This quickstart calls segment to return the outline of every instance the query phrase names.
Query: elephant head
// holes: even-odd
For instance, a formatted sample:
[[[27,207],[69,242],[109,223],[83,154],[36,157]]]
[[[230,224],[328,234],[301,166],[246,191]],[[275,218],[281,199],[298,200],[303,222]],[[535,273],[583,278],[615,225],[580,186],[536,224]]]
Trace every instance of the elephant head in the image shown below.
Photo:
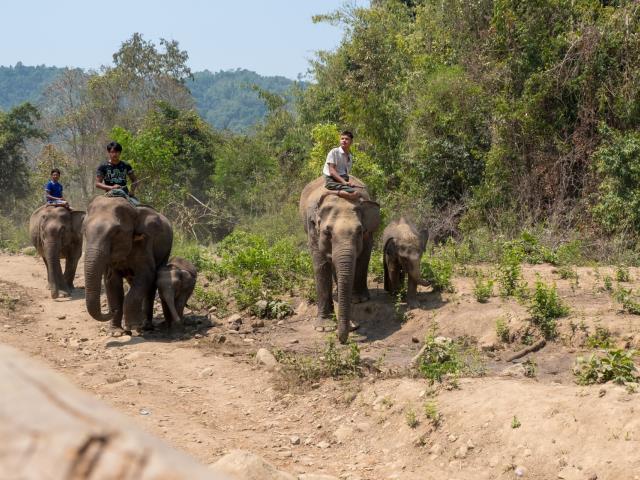
[[[122,330],[122,318],[124,314],[128,327],[152,328],[153,302],[156,289],[156,272],[158,267],[167,261],[171,250],[173,235],[171,225],[167,218],[149,206],[134,207],[124,198],[99,196],[89,204],[84,224],[84,232],[86,240],[85,271],[85,296],[88,313],[94,318],[101,321],[111,320],[111,327],[114,332]],[[103,276],[110,309],[108,314],[102,313],[100,306],[100,287]],[[128,281],[130,288],[125,297],[123,289],[123,278]]]
[[[417,285],[429,286],[429,283],[421,278],[420,266],[421,258],[426,246],[427,232],[425,231],[419,233],[415,226],[403,217],[399,220],[391,222],[383,232],[384,272],[384,289],[394,294],[401,290],[405,272],[408,276],[407,300],[410,304],[414,302],[416,293]]]
[[[372,235],[380,223],[380,207],[378,203],[365,199],[354,202],[340,198],[335,195],[324,195],[308,214],[309,226],[313,230],[310,234],[316,243],[318,252],[330,263],[335,274],[338,296],[338,338],[341,343],[347,342],[351,319],[352,297],[355,289],[357,295],[368,297],[366,279],[372,243]],[[329,290],[331,287],[331,279],[329,279]]]
[[[82,228],[85,212],[79,211],[71,211],[66,208],[55,206],[42,206],[31,215],[29,229],[32,242],[43,259],[47,268],[48,283],[52,298],[60,296],[70,296],[78,261],[82,253]],[[63,275],[60,259],[65,258],[65,271]]]

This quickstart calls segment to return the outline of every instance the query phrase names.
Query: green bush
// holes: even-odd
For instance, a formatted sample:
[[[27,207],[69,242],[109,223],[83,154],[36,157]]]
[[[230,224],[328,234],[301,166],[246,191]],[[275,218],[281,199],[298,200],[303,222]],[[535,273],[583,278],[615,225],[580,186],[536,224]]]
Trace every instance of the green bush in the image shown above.
[[[497,279],[500,286],[500,293],[503,297],[507,297],[515,295],[523,288],[521,261],[522,263],[523,254],[521,250],[513,248],[511,248],[504,251],[497,272]]]
[[[618,282],[629,282],[631,279],[629,268],[625,265],[620,265],[616,267],[615,277]]]
[[[473,292],[476,299],[479,303],[486,303],[493,294],[493,290],[494,282],[492,279],[485,279],[483,276],[479,275],[474,279],[474,287]]]
[[[575,268],[571,266],[567,265],[562,265],[557,269],[557,273],[558,273],[561,279],[567,279],[578,280],[578,274]]]
[[[308,287],[308,279],[312,274],[311,260],[307,251],[298,247],[294,239],[290,238],[280,239],[271,244],[262,236],[238,230],[229,235],[215,246],[215,252],[220,257],[212,268],[221,279],[230,278],[233,284],[231,290],[239,309],[250,307],[259,300],[271,301],[275,297],[285,294],[298,293],[306,294]]]
[[[632,289],[626,289],[619,285],[618,286],[613,293],[613,298],[618,302],[622,304],[623,310],[629,313],[636,315],[640,315],[640,302],[636,301],[636,297],[633,293]]]
[[[509,343],[511,339],[510,330],[507,324],[504,319],[498,318],[496,321],[496,332],[497,338],[501,341],[505,343]]]
[[[436,382],[441,382],[446,375],[451,375],[456,376],[463,370],[464,366],[455,343],[449,339],[442,337],[435,337],[429,334],[425,341],[425,349],[420,359],[418,369],[422,374],[426,378],[432,383]]]
[[[218,315],[224,315],[227,311],[227,301],[223,294],[218,290],[213,291],[205,288],[201,284],[196,284],[192,297],[195,307],[203,309],[207,309],[216,306]]]
[[[177,232],[174,237],[174,241],[171,255],[182,257],[190,261],[196,268],[200,272],[206,273],[212,271],[215,267],[215,263],[209,251],[204,247],[192,240],[188,240],[185,236]]]
[[[595,330],[595,334],[588,336],[585,343],[588,348],[608,349],[614,346],[611,338],[611,334],[609,330],[605,328],[597,326]]]
[[[578,240],[574,240],[570,242],[564,243],[557,247],[555,253],[556,265],[579,265],[584,262],[582,241]]]
[[[592,355],[587,359],[579,356],[575,363],[574,372],[578,384],[585,385],[597,383],[601,384],[611,381],[615,383],[622,384],[629,382],[635,382],[638,380],[637,371],[633,358],[637,353],[634,351],[626,351],[619,349],[606,350],[604,356]]]
[[[422,278],[430,282],[435,291],[441,291],[454,292],[454,287],[452,282],[452,278],[454,266],[453,262],[450,258],[443,256],[438,257],[426,255],[422,257],[421,266],[421,272]]]
[[[535,283],[535,289],[529,309],[532,317],[532,321],[541,331],[546,339],[553,338],[557,335],[555,319],[568,315],[570,310],[559,298],[555,285],[551,286],[545,285],[539,277]]]
[[[557,263],[557,256],[551,249],[540,244],[539,240],[534,235],[527,231],[523,231],[518,239],[503,243],[503,250],[506,252],[512,249],[519,258],[521,262],[523,261],[530,264],[553,263]]]

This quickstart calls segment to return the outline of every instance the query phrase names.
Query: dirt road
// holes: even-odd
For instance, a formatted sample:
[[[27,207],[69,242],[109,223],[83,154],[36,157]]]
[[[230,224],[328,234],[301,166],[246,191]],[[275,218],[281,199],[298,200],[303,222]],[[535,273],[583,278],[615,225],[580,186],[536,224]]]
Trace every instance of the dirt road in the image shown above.
[[[0,340],[42,360],[77,384],[131,417],[133,421],[204,463],[212,463],[229,450],[239,448],[254,452],[291,473],[323,472],[347,479],[491,479],[524,478],[547,479],[640,479],[640,397],[616,385],[580,387],[572,383],[567,359],[577,355],[571,345],[550,346],[535,356],[541,372],[537,379],[499,374],[508,366],[488,358],[490,369],[486,377],[460,380],[458,389],[431,388],[425,380],[391,375],[344,381],[325,380],[304,391],[289,393],[275,386],[272,374],[256,366],[252,355],[260,345],[307,349],[323,339],[310,328],[311,309],[301,305],[297,314],[280,325],[268,325],[254,335],[231,335],[224,326],[203,329],[183,339],[169,339],[163,336],[111,338],[103,325],[86,314],[82,289],[77,289],[71,300],[53,301],[47,293],[45,268],[39,259],[21,255],[0,255]],[[420,347],[411,338],[422,338],[435,317],[448,336],[467,334],[486,342],[494,330],[496,315],[511,315],[516,323],[524,308],[497,300],[481,308],[469,299],[469,279],[456,279],[458,293],[444,300],[424,297],[423,310],[413,312],[404,324],[388,327],[393,306],[374,295],[374,322],[364,324],[360,339],[364,356],[375,359],[384,354],[391,365],[403,363]],[[609,322],[620,337],[637,338],[637,317],[619,316],[609,301],[590,292],[590,281],[583,281],[578,291],[562,284],[577,316],[586,321]],[[425,406],[435,409],[442,420],[437,427],[426,417]],[[76,286],[83,286],[82,265]],[[221,333],[228,339],[220,344]]]

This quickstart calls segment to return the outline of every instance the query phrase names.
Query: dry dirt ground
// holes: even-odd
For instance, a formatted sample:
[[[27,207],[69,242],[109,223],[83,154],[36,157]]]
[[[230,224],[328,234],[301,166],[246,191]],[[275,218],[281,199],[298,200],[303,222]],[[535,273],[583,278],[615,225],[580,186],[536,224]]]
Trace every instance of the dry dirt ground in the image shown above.
[[[579,268],[579,282],[560,279],[551,266],[525,267],[525,277],[532,285],[536,272],[548,281],[556,280],[560,294],[572,308],[570,317],[560,320],[560,339],[528,357],[537,362],[537,377],[528,379],[501,358],[523,346],[503,346],[496,339],[495,326],[497,317],[508,323],[512,332],[522,331],[527,325],[527,309],[515,301],[493,298],[486,304],[477,303],[472,294],[473,283],[469,277],[455,277],[456,293],[434,294],[426,289],[418,294],[422,306],[403,316],[377,284],[372,284],[372,301],[354,306],[362,327],[354,337],[360,346],[362,357],[383,371],[379,374],[369,369],[363,378],[338,381],[325,379],[305,388],[284,389],[279,376],[255,365],[254,354],[260,346],[312,354],[322,349],[326,336],[311,329],[312,307],[300,302],[295,315],[279,323],[269,320],[264,327],[250,328],[251,319],[245,318],[240,332],[229,332],[224,320],[214,327],[205,323],[182,338],[169,338],[164,334],[115,338],[108,336],[105,326],[87,316],[81,287],[70,300],[53,301],[47,293],[45,267],[39,258],[21,255],[0,255],[0,340],[40,359],[75,383],[131,417],[138,425],[208,465],[228,451],[239,448],[257,453],[284,471],[326,473],[345,479],[617,479],[640,479],[640,395],[613,384],[584,387],[576,385],[571,370],[576,357],[582,353],[585,336],[599,325],[611,330],[618,345],[640,346],[640,317],[622,313],[601,287],[604,275],[612,269]],[[457,389],[434,386],[406,370],[426,334],[436,328],[440,336],[465,337],[482,351],[483,376],[459,379]],[[437,428],[425,415],[425,403],[436,407],[441,420]],[[637,287],[640,273],[632,268],[630,286]],[[411,429],[406,418],[413,412],[417,424]],[[81,272],[75,286],[84,285]],[[520,426],[513,429],[515,416]]]

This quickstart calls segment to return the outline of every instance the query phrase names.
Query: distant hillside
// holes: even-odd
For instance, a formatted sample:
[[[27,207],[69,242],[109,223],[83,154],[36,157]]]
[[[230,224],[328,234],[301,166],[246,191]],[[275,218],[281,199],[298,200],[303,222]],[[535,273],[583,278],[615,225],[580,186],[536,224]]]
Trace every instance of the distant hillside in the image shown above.
[[[272,93],[283,94],[293,85],[294,81],[280,76],[264,77],[252,71],[238,69],[213,73],[207,70],[194,73],[194,81],[186,83],[192,93],[201,116],[216,128],[237,131],[245,130],[253,125],[263,118],[267,111],[265,104],[251,88],[254,84]]]
[[[195,100],[198,110],[202,117],[217,129],[225,129],[237,132],[245,131],[263,118],[267,110],[265,105],[251,88],[254,84],[272,93],[283,94],[293,85],[293,81],[282,76],[265,77],[248,70],[240,69],[213,73],[207,70],[194,73],[194,80],[186,83]],[[42,66],[25,66],[20,61],[14,66],[0,66],[0,110],[7,110],[25,101],[37,102],[44,90],[64,68]]]
[[[63,68],[42,66],[24,66],[20,61],[14,66],[0,66],[0,109],[5,111],[17,105],[26,101],[37,102],[44,89],[51,83],[56,76],[64,70]]]

